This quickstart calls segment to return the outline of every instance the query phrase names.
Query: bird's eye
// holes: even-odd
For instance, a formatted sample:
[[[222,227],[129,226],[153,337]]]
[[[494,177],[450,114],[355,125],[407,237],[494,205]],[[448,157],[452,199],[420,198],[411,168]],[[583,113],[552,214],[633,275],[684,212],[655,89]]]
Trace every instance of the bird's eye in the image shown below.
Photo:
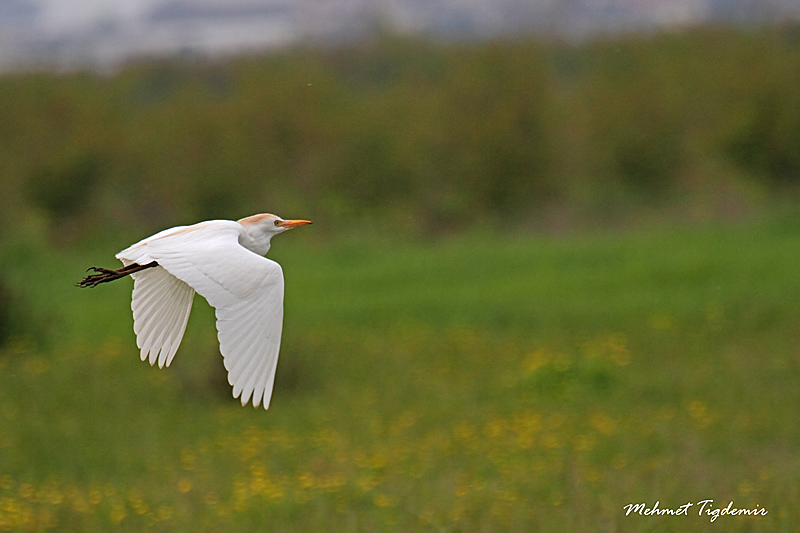
[[[280,224],[281,220],[277,219],[274,221],[274,225],[276,226],[280,226]]]

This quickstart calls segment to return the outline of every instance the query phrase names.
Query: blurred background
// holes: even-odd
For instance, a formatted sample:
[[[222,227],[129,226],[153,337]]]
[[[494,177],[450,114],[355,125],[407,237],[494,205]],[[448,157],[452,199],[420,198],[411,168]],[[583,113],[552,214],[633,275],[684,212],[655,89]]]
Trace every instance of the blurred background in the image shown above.
[[[798,526],[800,379],[800,4],[793,0],[448,0],[190,1],[3,0],[0,14],[0,530],[209,530],[474,531],[698,529],[708,528],[709,516],[663,517],[625,516],[624,505],[645,502],[671,508],[711,498],[715,507],[767,508],[767,516],[719,519],[725,531],[794,531]],[[137,361],[128,280],[86,291],[73,287],[90,265],[115,268],[114,253],[160,229],[215,218],[236,219],[263,211],[316,223],[275,240],[270,256],[284,265],[287,323],[271,410],[243,409],[231,396],[215,339],[213,310],[199,297],[173,367],[159,371]]]

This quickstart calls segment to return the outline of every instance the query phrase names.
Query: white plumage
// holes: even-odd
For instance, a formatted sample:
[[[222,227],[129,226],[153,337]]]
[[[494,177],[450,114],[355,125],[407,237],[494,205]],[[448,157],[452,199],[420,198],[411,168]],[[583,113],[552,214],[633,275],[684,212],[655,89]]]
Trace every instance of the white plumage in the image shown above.
[[[116,254],[126,267],[133,264],[144,265],[156,261],[158,266],[133,272],[134,283],[132,306],[137,344],[141,351],[141,359],[160,366],[169,366],[181,342],[191,309],[194,292],[199,293],[214,307],[220,348],[234,397],[241,397],[242,406],[252,400],[252,405],[269,407],[277,364],[282,328],[284,286],[282,269],[277,263],[264,257],[270,246],[270,239],[279,232],[311,222],[302,220],[284,220],[270,213],[248,217],[237,221],[215,220],[166,230],[145,239]]]

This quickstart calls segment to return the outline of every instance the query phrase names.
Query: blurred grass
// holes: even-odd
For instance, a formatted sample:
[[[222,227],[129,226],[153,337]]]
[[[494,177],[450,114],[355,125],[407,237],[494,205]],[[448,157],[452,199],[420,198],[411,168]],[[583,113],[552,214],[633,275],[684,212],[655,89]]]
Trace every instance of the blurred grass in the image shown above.
[[[48,251],[45,245],[19,241],[0,250],[5,279],[28,304],[29,329],[0,352],[0,530],[229,531],[233,530],[674,531],[717,529],[728,531],[795,531],[798,527],[800,329],[800,217],[794,212],[740,224],[657,228],[621,233],[587,233],[561,238],[472,235],[423,243],[391,240],[316,242],[310,229],[277,239],[270,256],[282,263],[286,278],[286,323],[275,393],[269,412],[242,407],[230,395],[217,349],[211,309],[198,298],[181,350],[171,368],[160,371],[138,361],[129,308],[129,280],[89,291],[72,287],[88,265],[113,265],[112,252],[130,243],[113,243],[109,249]],[[768,516],[720,519],[713,524],[692,509],[688,517],[624,517],[623,505],[642,502],[672,507],[711,498],[716,506],[766,507]]]

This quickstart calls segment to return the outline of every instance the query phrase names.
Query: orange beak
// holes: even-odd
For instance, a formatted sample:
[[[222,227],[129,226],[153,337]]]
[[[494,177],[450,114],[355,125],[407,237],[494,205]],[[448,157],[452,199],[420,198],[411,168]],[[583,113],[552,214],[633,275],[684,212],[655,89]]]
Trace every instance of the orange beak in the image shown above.
[[[307,220],[282,220],[284,221],[279,221],[277,225],[280,227],[291,228],[312,224],[312,222]]]

